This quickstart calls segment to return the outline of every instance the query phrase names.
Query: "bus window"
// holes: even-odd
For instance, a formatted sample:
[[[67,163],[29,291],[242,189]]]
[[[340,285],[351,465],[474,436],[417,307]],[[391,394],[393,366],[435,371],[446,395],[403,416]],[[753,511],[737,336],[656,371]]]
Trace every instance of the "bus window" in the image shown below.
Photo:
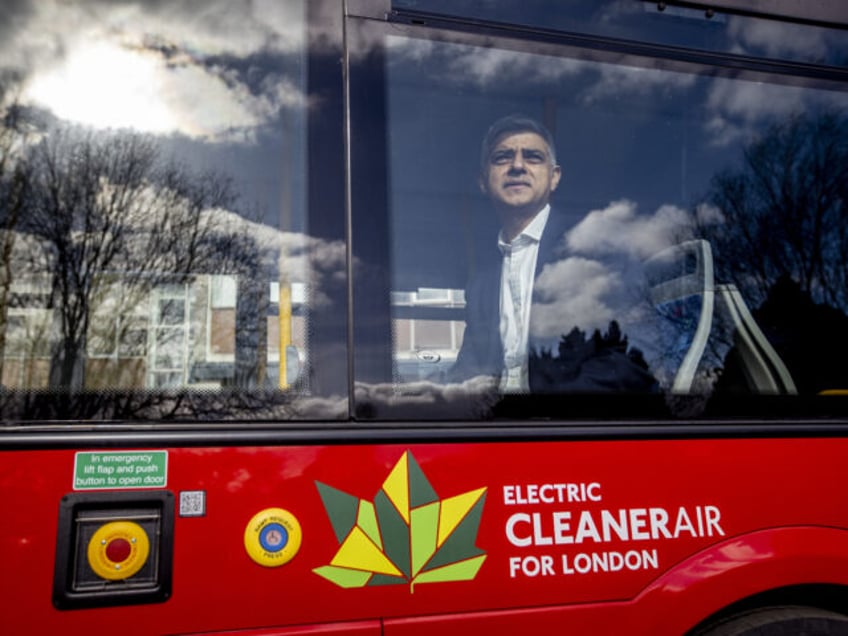
[[[424,407],[462,417],[508,414],[561,417],[563,402],[542,397],[566,394],[585,397],[602,410],[611,403],[603,395],[637,398],[660,414],[679,397],[693,398],[703,410],[726,408],[741,396],[815,394],[848,383],[832,354],[801,324],[845,312],[844,235],[839,215],[848,129],[848,99],[841,71],[820,66],[803,77],[799,66],[784,74],[749,60],[752,69],[727,73],[709,56],[688,55],[685,62],[645,54],[645,49],[613,54],[552,37],[509,38],[500,31],[441,23],[435,18],[383,29],[370,22],[358,33],[361,56],[351,70],[351,96],[354,253],[385,274],[371,289],[368,302],[354,300],[362,364],[354,369],[361,388],[356,412],[369,416],[420,417]],[[494,190],[500,165],[516,201],[547,177],[547,193],[533,210],[522,208],[521,238],[536,246],[524,271],[506,222],[520,211]],[[474,16],[524,23],[515,16],[490,16],[477,4],[511,13],[516,8],[488,3],[458,3],[456,12],[474,4]],[[508,128],[493,140],[508,152],[503,161],[483,139],[511,119],[537,123]],[[437,3],[394,3],[402,23],[405,10],[448,10]],[[529,164],[539,147],[551,163],[546,177]],[[799,319],[785,308],[800,299],[813,311]],[[644,15],[633,23],[650,35],[656,15]],[[725,24],[722,33],[727,51],[736,32]],[[803,352],[814,341],[821,352],[817,360]],[[665,27],[664,34],[682,36],[687,27]],[[821,31],[794,26],[813,39]],[[372,184],[360,197],[356,181]],[[356,230],[365,213],[373,223]],[[391,315],[390,323],[379,322],[378,313]],[[377,311],[375,296],[387,298]],[[742,61],[727,55],[723,65]],[[839,328],[827,338],[843,339]],[[364,324],[375,327],[366,340]]]
[[[302,399],[332,394],[335,398],[316,407],[326,417],[346,416],[344,365],[315,365],[320,358],[345,356],[344,348],[326,344],[331,331],[344,332],[345,251],[342,232],[342,167],[322,166],[321,183],[325,199],[337,195],[333,221],[313,195],[308,104],[309,10],[305,1],[272,4],[223,3],[195,13],[187,4],[109,6],[95,12],[74,4],[46,3],[7,12],[0,77],[0,213],[3,225],[3,270],[0,280],[0,372],[3,416],[18,419],[179,419],[249,417],[284,419],[300,415]],[[334,121],[326,103],[313,108],[340,150],[343,140],[328,123]],[[310,215],[309,202],[322,212]]]
[[[497,25],[519,26],[564,34],[590,34],[606,40],[611,45],[617,40],[627,40],[720,53],[733,53],[763,59],[834,65],[844,64],[844,51],[848,43],[848,34],[842,29],[832,27],[832,23],[846,18],[846,9],[837,2],[823,2],[801,8],[795,3],[784,0],[768,3],[769,21],[756,16],[763,8],[750,0],[727,0],[723,2],[686,2],[684,6],[648,0],[621,2],[614,0],[530,0],[519,4],[494,2],[483,0],[393,0],[392,7],[400,15],[419,22],[439,19],[443,16],[468,18]],[[787,23],[783,19],[803,20],[805,27]]]

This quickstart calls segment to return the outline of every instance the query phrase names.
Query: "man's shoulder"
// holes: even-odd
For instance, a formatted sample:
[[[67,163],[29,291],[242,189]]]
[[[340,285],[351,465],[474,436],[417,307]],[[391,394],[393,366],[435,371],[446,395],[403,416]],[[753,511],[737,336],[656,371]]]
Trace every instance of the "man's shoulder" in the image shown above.
[[[549,230],[566,232],[570,228],[572,222],[568,216],[564,211],[557,207],[552,206],[550,209],[545,229],[546,234]]]
[[[542,237],[540,245],[540,253],[544,254],[546,258],[554,257],[565,249],[565,235],[571,228],[571,222],[567,216],[556,208],[551,207],[547,222]]]

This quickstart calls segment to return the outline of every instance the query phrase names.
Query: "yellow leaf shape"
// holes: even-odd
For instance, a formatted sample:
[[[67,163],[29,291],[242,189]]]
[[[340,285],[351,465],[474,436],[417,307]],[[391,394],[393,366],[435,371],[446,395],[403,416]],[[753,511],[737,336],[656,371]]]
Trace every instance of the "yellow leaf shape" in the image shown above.
[[[384,482],[382,488],[407,525],[410,523],[409,498],[408,459],[408,452],[405,452],[396,464]]]
[[[486,491],[486,487],[478,489],[449,498],[442,501],[438,532],[437,547],[441,547],[445,541],[461,522],[469,511]]]
[[[339,549],[330,564],[334,566],[397,576],[402,576],[402,574],[373,542],[367,536],[359,527],[354,527]]]

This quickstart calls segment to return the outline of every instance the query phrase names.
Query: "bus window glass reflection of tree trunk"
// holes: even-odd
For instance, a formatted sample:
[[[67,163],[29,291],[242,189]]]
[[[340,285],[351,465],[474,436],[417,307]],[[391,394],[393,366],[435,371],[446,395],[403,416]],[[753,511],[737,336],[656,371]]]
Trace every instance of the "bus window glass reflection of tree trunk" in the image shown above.
[[[206,270],[223,271],[237,256],[228,246],[237,237],[227,236],[226,229],[212,223],[210,211],[231,207],[235,199],[230,181],[217,174],[194,174],[183,166],[166,161],[149,137],[119,133],[98,135],[71,130],[51,134],[35,147],[26,166],[33,193],[19,230],[34,236],[41,248],[29,255],[28,270],[50,280],[50,305],[55,308],[56,327],[49,382],[52,388],[77,390],[85,387],[85,357],[92,316],[98,305],[106,300],[112,279],[119,279],[123,291],[119,311],[128,314],[159,283]]]
[[[711,243],[716,257],[716,277],[736,286],[753,309],[753,316],[786,363],[802,394],[848,384],[848,374],[840,370],[848,353],[848,341],[841,335],[848,332],[848,230],[848,119],[844,113],[832,111],[819,114],[796,115],[767,128],[764,133],[745,147],[740,166],[720,172],[712,181],[707,208],[703,208],[697,232]],[[727,368],[720,388],[732,386],[733,369]]]

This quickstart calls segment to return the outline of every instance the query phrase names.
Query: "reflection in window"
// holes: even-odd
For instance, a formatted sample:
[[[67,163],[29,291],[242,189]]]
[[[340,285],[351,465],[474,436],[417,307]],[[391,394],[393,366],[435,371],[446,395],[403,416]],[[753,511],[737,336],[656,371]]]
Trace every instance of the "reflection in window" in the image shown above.
[[[848,34],[844,29],[805,25],[725,13],[720,10],[676,6],[657,1],[581,0],[526,0],[520,3],[492,2],[484,0],[392,0],[396,9],[418,11],[570,33],[590,34],[605,38],[613,38],[755,57],[844,67],[848,48]],[[807,4],[789,7],[789,16],[824,21],[828,20],[828,8]],[[784,11],[787,7],[769,7],[762,9]]]
[[[0,359],[0,381],[5,389],[76,395],[89,390],[141,392],[165,388],[180,391],[307,389],[291,372],[307,360],[305,316],[310,260],[325,245],[307,236],[305,200],[305,2],[294,0],[268,4],[210,2],[200,15],[184,3],[101,6],[92,14],[84,3],[24,2],[6,8],[3,23],[16,25],[0,45],[0,187],[4,259],[0,287]],[[64,400],[64,415],[97,416],[96,412],[74,412],[74,402]],[[156,407],[147,396],[137,404]],[[173,401],[160,411],[174,413]],[[155,407],[142,416],[159,417]],[[2,406],[17,408],[12,398]]]
[[[418,380],[447,383],[469,379],[450,373],[463,343],[462,302],[452,290],[482,289],[481,272],[503,265],[497,249],[499,220],[480,188],[480,145],[489,125],[504,115],[521,112],[543,123],[553,134],[563,178],[552,199],[548,226],[558,228],[556,254],[535,275],[529,349],[532,364],[547,374],[535,388],[548,392],[630,392],[638,384],[607,376],[603,366],[614,353],[655,380],[642,385],[647,392],[708,395],[813,393],[848,385],[848,374],[800,354],[810,338],[810,318],[777,312],[791,292],[808,306],[821,308],[819,325],[842,351],[845,332],[824,308],[847,321],[848,268],[843,264],[848,248],[843,217],[848,184],[843,167],[848,159],[848,95],[834,83],[801,87],[776,75],[768,81],[715,77],[707,66],[703,73],[662,70],[647,60],[628,66],[576,57],[573,48],[558,56],[388,35],[387,85],[395,373],[405,392]],[[438,290],[431,305],[421,300],[426,289]],[[484,373],[499,378],[500,371],[484,368]],[[827,379],[815,367],[831,369]],[[813,374],[817,383],[798,381]]]

